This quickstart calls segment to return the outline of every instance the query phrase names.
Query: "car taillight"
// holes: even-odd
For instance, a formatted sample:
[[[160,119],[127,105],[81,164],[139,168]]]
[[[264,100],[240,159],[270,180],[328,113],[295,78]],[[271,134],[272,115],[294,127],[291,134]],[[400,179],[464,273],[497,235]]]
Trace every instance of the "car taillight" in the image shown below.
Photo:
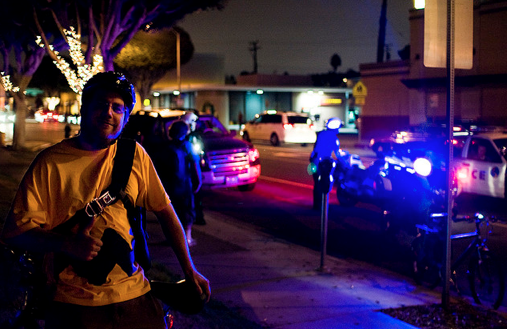
[[[260,156],[259,151],[255,148],[253,148],[249,150],[248,155],[250,163],[254,163],[259,157]]]
[[[461,180],[463,181],[467,180],[469,175],[468,174],[468,168],[464,167],[462,168],[458,168],[456,172],[456,178],[461,181]]]
[[[284,129],[292,129],[293,128],[293,124],[285,124],[283,125]]]

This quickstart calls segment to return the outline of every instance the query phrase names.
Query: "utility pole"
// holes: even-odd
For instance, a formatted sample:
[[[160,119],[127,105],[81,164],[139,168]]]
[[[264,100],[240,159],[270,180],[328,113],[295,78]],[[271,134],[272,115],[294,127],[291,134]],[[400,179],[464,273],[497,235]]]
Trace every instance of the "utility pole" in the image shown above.
[[[382,63],[384,58],[385,36],[386,32],[387,14],[387,0],[383,0],[382,5],[380,18],[379,25],[379,31],[377,49],[377,63]]]
[[[253,72],[251,72],[255,74],[258,73],[257,53],[257,49],[258,51],[260,48],[258,45],[259,41],[257,40],[255,41],[250,42],[250,46],[249,50],[251,51],[253,59]]]

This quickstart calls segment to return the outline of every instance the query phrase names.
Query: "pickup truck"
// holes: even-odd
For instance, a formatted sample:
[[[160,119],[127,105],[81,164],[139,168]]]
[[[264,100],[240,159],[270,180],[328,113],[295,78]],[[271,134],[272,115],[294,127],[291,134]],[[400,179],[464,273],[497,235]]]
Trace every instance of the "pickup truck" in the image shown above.
[[[241,191],[248,191],[253,190],[261,171],[259,152],[251,143],[235,138],[235,132],[228,131],[215,116],[208,115],[199,115],[196,126],[194,148],[201,157],[202,183],[202,188],[221,188],[236,187]],[[124,130],[123,137],[136,139],[146,150],[150,156],[161,150],[157,147],[160,143],[168,140],[168,130],[173,122],[183,116],[188,110],[179,109],[148,110],[141,110],[131,115],[129,121]]]

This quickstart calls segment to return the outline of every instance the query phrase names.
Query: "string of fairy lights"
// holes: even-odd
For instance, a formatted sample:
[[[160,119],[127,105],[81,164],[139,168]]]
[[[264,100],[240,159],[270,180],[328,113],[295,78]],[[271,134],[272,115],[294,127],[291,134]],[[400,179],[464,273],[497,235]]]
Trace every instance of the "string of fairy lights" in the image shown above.
[[[77,33],[73,27],[63,30],[69,47],[69,52],[72,61],[76,68],[76,72],[65,59],[60,56],[59,52],[54,49],[53,45],[48,45],[49,50],[55,54],[56,58],[53,62],[56,66],[65,76],[72,90],[78,94],[81,95],[85,83],[95,74],[104,70],[103,59],[101,54],[94,54],[92,64],[86,64],[82,49],[81,35]],[[13,85],[13,84],[10,80],[10,75],[6,75],[4,72],[0,72],[0,82],[5,91],[19,92],[20,88]],[[36,41],[37,45],[43,48],[46,47],[41,37],[42,36],[37,36]]]
[[[0,82],[4,90],[7,91],[19,92],[20,88],[19,87],[15,87],[11,81],[10,80],[10,75],[5,75],[5,73],[4,72],[0,72]]]
[[[82,49],[81,35],[77,33],[73,27],[63,30],[69,47],[69,52],[72,61],[76,68],[76,72],[66,60],[59,55],[59,52],[54,49],[53,45],[48,45],[50,51],[54,53],[57,59],[58,60],[53,61],[56,66],[64,75],[73,91],[80,95],[86,82],[96,73],[103,71],[103,57],[99,54],[94,54],[92,64],[86,64]],[[45,47],[42,37],[38,36],[35,42],[41,47]]]

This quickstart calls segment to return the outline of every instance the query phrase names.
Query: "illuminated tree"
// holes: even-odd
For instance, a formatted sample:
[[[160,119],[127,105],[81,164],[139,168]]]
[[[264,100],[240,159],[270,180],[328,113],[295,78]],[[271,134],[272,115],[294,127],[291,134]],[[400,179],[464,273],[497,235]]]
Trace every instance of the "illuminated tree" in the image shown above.
[[[171,29],[167,28],[160,30],[152,29],[148,31],[139,31],[115,59],[115,64],[134,84],[142,100],[148,98],[153,84],[159,80],[171,69],[176,67],[176,33],[180,34],[181,65],[187,63],[191,58],[194,51],[194,47],[187,32],[176,26]]]
[[[37,69],[45,54],[45,50],[36,45],[32,13],[29,9],[35,6],[34,2],[28,0],[2,1],[0,13],[0,71],[2,74],[1,84],[8,94],[13,97],[16,115],[13,138],[13,149],[17,150],[23,148],[25,144],[25,119],[28,112],[26,101],[25,91],[30,81],[32,76]],[[47,32],[52,33],[55,29],[48,28]],[[41,14],[41,20],[46,20],[45,16]]]
[[[92,64],[95,55],[100,54],[103,58],[103,70],[114,70],[113,61],[123,48],[140,29],[144,29],[148,26],[159,27],[172,26],[187,14],[200,10],[212,8],[222,9],[224,0],[104,0],[100,1],[90,0],[17,0],[2,2],[0,13],[0,38],[1,72],[10,76],[10,80],[18,91],[9,90],[16,103],[16,118],[13,145],[15,149],[23,147],[25,143],[25,119],[27,111],[24,92],[33,74],[37,69],[46,51],[54,58],[55,54],[49,47],[40,48],[36,42],[37,35],[41,37],[41,41],[47,45],[53,45],[53,50],[62,51],[69,47],[65,32],[74,27],[84,45],[83,54],[83,65]]]
[[[103,56],[104,70],[109,71],[114,69],[113,63],[115,58],[128,43],[138,31],[147,29],[149,27],[155,28],[170,27],[187,14],[199,10],[214,8],[223,9],[223,0],[161,0],[157,1],[149,0],[130,1],[126,0],[82,1],[57,1],[43,0],[47,1],[48,9],[52,14],[56,24],[63,33],[65,29],[69,30],[73,25],[76,29],[76,33],[80,35],[86,45],[84,57],[85,63],[92,63],[93,55],[99,53]]]

